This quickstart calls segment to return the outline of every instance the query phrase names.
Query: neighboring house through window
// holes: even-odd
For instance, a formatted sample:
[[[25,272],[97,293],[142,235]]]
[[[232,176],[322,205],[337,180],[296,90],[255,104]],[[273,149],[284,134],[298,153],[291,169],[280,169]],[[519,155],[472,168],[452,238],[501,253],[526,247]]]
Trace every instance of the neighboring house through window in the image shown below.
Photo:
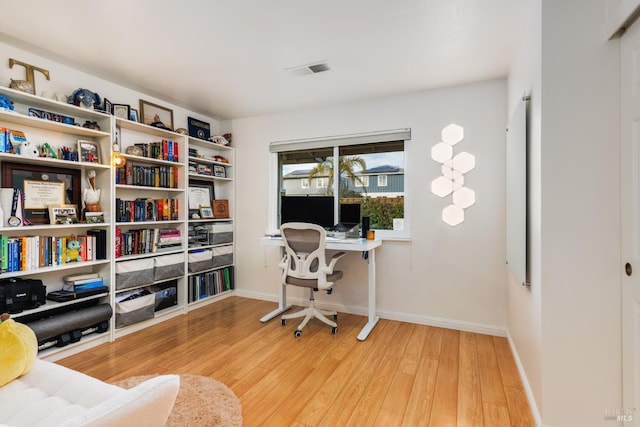
[[[410,129],[399,130],[335,137],[271,143],[270,150],[277,161],[277,175],[271,178],[276,190],[270,194],[270,228],[277,229],[280,224],[281,197],[321,197],[333,199],[335,224],[340,222],[340,204],[359,204],[361,216],[370,216],[372,228],[380,231],[379,237],[409,237],[409,225],[407,215],[408,198],[405,192],[405,183],[407,172],[405,163],[406,151],[406,141],[410,140]],[[334,159],[338,158],[338,170],[336,173]],[[305,213],[313,219],[314,212]]]

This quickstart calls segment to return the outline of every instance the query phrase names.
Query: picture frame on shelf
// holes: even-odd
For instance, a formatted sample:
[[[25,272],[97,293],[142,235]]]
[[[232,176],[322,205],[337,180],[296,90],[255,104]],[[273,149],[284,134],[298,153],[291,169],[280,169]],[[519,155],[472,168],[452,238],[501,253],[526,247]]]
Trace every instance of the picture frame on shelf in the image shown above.
[[[229,204],[229,200],[225,199],[217,199],[213,201],[213,212],[214,218],[218,219],[225,218],[230,218]]]
[[[113,114],[113,104],[107,98],[103,98],[103,110],[108,114]]]
[[[138,110],[133,108],[130,108],[130,114],[129,118],[130,120],[135,122],[139,122],[139,117]]]
[[[102,164],[102,158],[100,150],[100,146],[96,142],[88,140],[78,140],[77,144],[78,158],[80,162],[85,162]]]
[[[191,180],[189,183],[188,204],[189,216],[193,218],[194,214],[200,215],[200,206],[212,206],[212,202],[214,198],[214,190],[213,183],[204,181],[195,181]]]
[[[213,174],[215,177],[226,178],[226,169],[224,166],[220,165],[214,165],[213,168]]]
[[[87,224],[98,224],[105,223],[105,221],[104,212],[85,212],[85,219]]]
[[[77,205],[81,194],[80,188],[81,178],[81,171],[77,169],[72,169],[8,162],[2,162],[0,168],[2,176],[3,187],[10,188],[15,188],[21,191],[24,196],[23,207],[25,220],[32,224],[50,224],[48,205]]]
[[[201,218],[206,219],[210,219],[214,218],[213,211],[211,206],[200,206],[199,210],[200,216]]]
[[[144,100],[140,99],[140,119],[142,123],[162,129],[173,131],[173,110]]]
[[[113,104],[113,115],[117,117],[122,119],[129,120],[130,118],[130,105],[126,104]]]
[[[60,205],[49,205],[48,209],[49,211],[50,224],[61,225],[67,225],[74,224],[78,223],[78,213],[76,205],[68,204],[64,204]]]

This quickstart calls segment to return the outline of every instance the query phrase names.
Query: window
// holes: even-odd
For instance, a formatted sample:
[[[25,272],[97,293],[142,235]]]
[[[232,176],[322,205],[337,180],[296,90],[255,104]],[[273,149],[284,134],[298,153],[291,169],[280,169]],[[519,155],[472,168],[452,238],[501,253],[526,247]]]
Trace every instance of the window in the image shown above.
[[[407,199],[405,192],[405,146],[410,137],[410,129],[330,138],[275,142],[270,144],[270,150],[274,155],[274,167],[277,158],[277,176],[272,177],[275,190],[270,198],[273,211],[270,221],[274,230],[280,225],[280,204],[283,196],[324,197],[338,195],[334,200],[334,223],[340,222],[340,205],[351,204],[360,204],[360,215],[370,217],[371,228],[381,231],[380,237],[390,236],[401,237],[408,237],[408,220],[405,215]],[[338,171],[336,171],[334,159],[338,158]]]
[[[369,185],[369,176],[359,176],[355,178],[354,183],[355,187],[368,187]]]

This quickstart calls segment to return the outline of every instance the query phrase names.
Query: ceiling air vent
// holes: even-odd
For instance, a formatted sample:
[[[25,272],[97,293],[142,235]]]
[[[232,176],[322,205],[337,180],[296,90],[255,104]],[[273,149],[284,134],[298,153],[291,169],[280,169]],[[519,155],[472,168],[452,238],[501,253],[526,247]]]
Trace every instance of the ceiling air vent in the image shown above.
[[[330,70],[329,64],[325,61],[318,62],[294,67],[286,68],[286,70],[290,75],[295,76],[301,76],[320,73],[326,71]]]

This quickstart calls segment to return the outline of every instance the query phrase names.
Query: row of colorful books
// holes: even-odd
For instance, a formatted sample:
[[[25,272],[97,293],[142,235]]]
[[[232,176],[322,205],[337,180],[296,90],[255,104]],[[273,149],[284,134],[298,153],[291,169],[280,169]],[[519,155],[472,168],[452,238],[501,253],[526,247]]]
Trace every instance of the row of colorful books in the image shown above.
[[[120,198],[115,198],[116,222],[156,221],[179,220],[179,199],[156,199],[138,198],[134,200],[125,200]]]
[[[68,236],[0,236],[0,254],[1,258],[0,267],[1,272],[15,272],[61,265],[72,262],[77,262],[107,259],[106,230],[88,230],[86,235]],[[77,246],[75,243],[69,244],[73,241],[78,241]]]
[[[232,266],[200,274],[190,275],[188,279],[188,302],[193,302],[230,290],[234,289],[234,274],[233,267]]]
[[[135,164],[131,162],[127,162],[125,166],[117,168],[116,173],[116,184],[122,184],[140,186],[145,186],[159,188],[178,188],[180,168],[172,166],[151,166]]]
[[[155,159],[177,162],[179,161],[179,145],[178,141],[166,140],[147,143],[136,143],[135,146],[140,148],[142,152],[142,156]]]
[[[134,229],[123,231],[117,226],[115,236],[115,254],[116,258],[128,255],[133,255],[158,252],[165,250],[178,248],[182,247],[182,236],[180,230],[174,228],[160,229],[156,228],[140,229]]]

